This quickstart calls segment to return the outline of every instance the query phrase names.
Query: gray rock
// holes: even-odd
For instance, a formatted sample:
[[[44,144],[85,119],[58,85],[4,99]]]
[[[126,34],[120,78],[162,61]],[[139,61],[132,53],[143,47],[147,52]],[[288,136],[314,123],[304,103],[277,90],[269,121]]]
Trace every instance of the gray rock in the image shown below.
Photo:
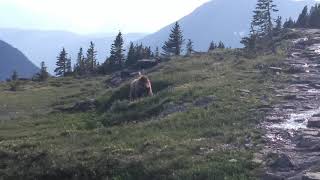
[[[291,170],[294,166],[294,165],[291,160],[289,156],[285,154],[276,154],[272,153],[270,156],[272,157],[271,161],[268,163],[271,168],[276,170],[283,171],[287,171]]]

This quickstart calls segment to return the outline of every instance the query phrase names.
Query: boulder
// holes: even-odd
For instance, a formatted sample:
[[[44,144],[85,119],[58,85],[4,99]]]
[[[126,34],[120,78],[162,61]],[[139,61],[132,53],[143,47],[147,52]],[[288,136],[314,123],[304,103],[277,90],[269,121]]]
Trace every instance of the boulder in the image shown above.
[[[272,153],[272,154],[268,156],[271,157],[268,164],[271,168],[276,170],[283,171],[288,171],[295,167],[294,166],[293,162],[292,164],[291,158],[288,155],[284,154],[278,154]]]

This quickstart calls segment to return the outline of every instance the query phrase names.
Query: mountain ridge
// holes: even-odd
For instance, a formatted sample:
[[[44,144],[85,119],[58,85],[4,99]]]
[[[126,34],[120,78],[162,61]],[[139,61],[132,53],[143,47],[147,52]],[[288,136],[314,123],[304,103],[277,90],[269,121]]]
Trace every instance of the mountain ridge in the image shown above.
[[[13,71],[17,71],[19,77],[26,78],[31,78],[35,73],[39,71],[39,70],[22,52],[8,43],[4,41],[0,40],[0,81],[2,81],[10,77],[13,72]]]

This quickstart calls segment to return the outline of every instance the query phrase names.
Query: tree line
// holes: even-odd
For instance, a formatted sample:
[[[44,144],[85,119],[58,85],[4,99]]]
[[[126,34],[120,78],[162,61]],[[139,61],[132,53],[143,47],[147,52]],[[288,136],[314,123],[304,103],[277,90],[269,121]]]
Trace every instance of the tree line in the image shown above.
[[[309,11],[308,6],[305,6],[302,11],[298,17],[299,18],[295,21],[290,17],[289,19],[285,21],[284,26],[286,28],[320,28],[320,4],[315,4],[313,7],[312,5]]]
[[[184,51],[186,56],[190,56],[195,52],[192,39],[188,39],[184,50],[183,48],[185,41],[180,23],[176,22],[171,30],[171,32],[167,41],[165,40],[161,53],[158,46],[153,52],[150,46],[145,46],[142,44],[134,44],[132,41],[126,54],[125,53],[123,34],[119,32],[110,48],[110,56],[100,65],[97,60],[97,52],[95,49],[95,44],[91,42],[85,55],[83,48],[80,48],[77,57],[74,67],[72,67],[71,59],[68,55],[65,48],[62,49],[57,58],[56,67],[54,71],[56,76],[61,77],[72,75],[79,75],[81,76],[86,75],[107,74],[115,71],[134,66],[139,60],[146,59],[155,59],[160,60],[163,58],[174,56],[180,56]],[[224,43],[221,41],[218,43],[211,42],[208,51],[210,51],[219,48],[224,49],[225,47]]]

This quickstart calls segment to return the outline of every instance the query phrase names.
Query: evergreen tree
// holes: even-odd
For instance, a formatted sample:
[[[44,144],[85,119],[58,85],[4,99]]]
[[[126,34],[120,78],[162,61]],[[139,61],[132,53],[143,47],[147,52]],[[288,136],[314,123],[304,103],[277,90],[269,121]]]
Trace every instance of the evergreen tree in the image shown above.
[[[123,52],[126,51],[123,48],[124,41],[121,32],[119,32],[117,36],[112,45],[110,53],[109,62],[112,67],[118,69],[122,67],[123,65],[124,60],[125,60]]]
[[[251,25],[250,34],[250,35],[251,36],[242,38],[241,42],[239,43],[242,43],[245,47],[245,49],[250,51],[253,52],[256,48],[257,35],[254,29],[253,25]]]
[[[11,80],[14,81],[18,80],[18,74],[16,70],[14,70],[11,76]]]
[[[85,58],[83,53],[83,49],[81,48],[80,48],[77,56],[77,60],[76,64],[74,68],[74,72],[79,75],[84,75],[86,73],[86,69]]]
[[[57,76],[65,76],[67,72],[67,66],[68,60],[67,56],[68,54],[65,49],[64,47],[57,58],[56,66],[57,66],[55,70],[53,71],[55,72]]]
[[[49,73],[47,72],[47,68],[44,61],[42,61],[40,65],[40,71],[36,74],[35,79],[38,81],[46,81],[49,77]]]
[[[171,31],[171,33],[169,37],[168,42],[167,40],[162,48],[164,52],[164,55],[168,56],[175,55],[179,56],[181,54],[183,42],[184,42],[182,31],[178,22],[177,21]]]
[[[136,53],[135,51],[135,47],[133,43],[131,41],[129,49],[127,56],[126,65],[129,66],[135,64],[137,61],[135,54]]]
[[[309,7],[305,6],[302,11],[298,18],[297,22],[296,22],[295,26],[299,28],[307,27],[308,26],[308,22],[309,18],[308,15],[309,17],[308,12],[308,8]]]
[[[271,35],[272,37],[273,24],[272,13],[277,12],[278,10],[273,2],[273,0],[258,0],[255,11],[253,11],[254,13],[252,24],[256,30],[258,35],[260,36],[264,36],[266,35],[270,37]]]
[[[155,58],[158,58],[156,59],[160,58],[160,56],[159,47],[156,47],[155,54]]]
[[[312,28],[320,28],[320,4],[316,4],[315,6],[311,8],[310,13],[309,22],[309,26]]]
[[[223,42],[221,40],[218,44],[217,48],[221,49],[225,49],[225,46]]]
[[[216,49],[217,47],[217,46],[212,40],[209,46],[208,51],[212,51]]]
[[[287,20],[286,20],[284,24],[283,23],[283,28],[293,28],[295,26],[295,22],[293,21],[291,17]]]
[[[66,75],[68,75],[72,74],[72,68],[71,57],[69,57],[68,59],[67,57],[66,64]]]
[[[280,16],[279,15],[276,21],[275,32],[277,32],[281,31],[282,27],[282,17]]]
[[[186,46],[186,51],[187,49],[186,55],[189,56],[194,52],[193,45],[193,43],[191,39],[188,39],[188,42]]]
[[[97,51],[95,50],[95,46],[93,42],[90,42],[90,45],[86,55],[87,55],[85,60],[86,64],[86,69],[88,72],[89,73],[94,74],[96,72],[97,64],[97,60],[96,55],[97,57]]]

